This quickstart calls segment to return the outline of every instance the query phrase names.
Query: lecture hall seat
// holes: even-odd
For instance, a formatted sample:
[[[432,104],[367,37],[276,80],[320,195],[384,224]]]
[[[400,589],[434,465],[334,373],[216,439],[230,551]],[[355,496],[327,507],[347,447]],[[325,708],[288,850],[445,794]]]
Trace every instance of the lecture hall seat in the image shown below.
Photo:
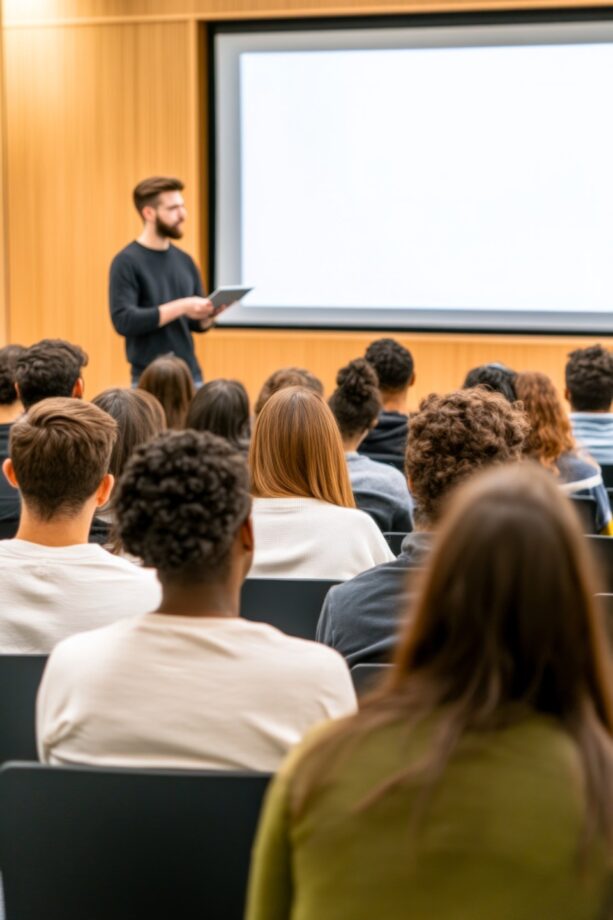
[[[243,585],[241,596],[241,616],[250,620],[268,623],[287,634],[306,639],[315,639],[316,628],[324,600],[330,588],[339,583],[338,581],[310,579],[284,579],[248,578]]]

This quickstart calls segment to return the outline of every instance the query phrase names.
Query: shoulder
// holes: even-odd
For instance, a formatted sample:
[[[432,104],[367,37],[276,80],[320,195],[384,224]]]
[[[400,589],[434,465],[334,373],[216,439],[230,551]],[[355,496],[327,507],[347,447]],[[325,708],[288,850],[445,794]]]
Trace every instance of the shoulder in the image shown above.
[[[89,673],[93,659],[100,662],[103,651],[114,645],[115,641],[127,633],[132,631],[134,625],[142,617],[128,617],[98,628],[69,636],[58,643],[50,653],[47,670],[59,672],[63,674],[69,669],[79,668]]]
[[[120,250],[114,257],[112,261],[112,267],[120,267],[137,263],[141,254],[140,249],[137,243],[133,241]]]
[[[198,270],[194,259],[185,251],[171,244],[169,250],[171,257],[176,261],[192,271],[197,272]]]
[[[561,455],[557,461],[557,465],[562,481],[567,484],[582,482],[585,480],[594,480],[590,485],[597,485],[601,480],[601,471],[599,466],[595,461],[593,462],[573,451],[569,451]]]

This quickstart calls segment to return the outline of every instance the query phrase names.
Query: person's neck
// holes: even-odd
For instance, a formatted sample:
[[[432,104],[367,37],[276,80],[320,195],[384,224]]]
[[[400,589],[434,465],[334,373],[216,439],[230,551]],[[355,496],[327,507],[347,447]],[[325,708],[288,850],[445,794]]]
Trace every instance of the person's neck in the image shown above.
[[[0,424],[9,424],[13,422],[23,414],[24,410],[21,402],[18,400],[9,405],[0,405]]]
[[[200,618],[233,618],[239,616],[240,608],[240,595],[241,583],[233,579],[228,581],[191,583],[179,582],[162,582],[162,600],[157,612],[167,615]]]
[[[397,392],[381,391],[381,395],[383,411],[388,412],[394,412],[406,415],[407,390]]]
[[[343,446],[345,453],[353,453],[357,452],[358,447],[364,438],[364,434],[362,433],[351,438],[343,438]]]
[[[170,247],[170,242],[168,238],[159,235],[156,231],[154,225],[145,224],[141,233],[137,238],[137,242],[141,245],[147,248],[162,251],[166,250]]]
[[[22,540],[32,543],[50,547],[61,547],[87,544],[93,515],[93,511],[87,510],[69,518],[65,517],[44,521],[32,514],[22,498],[22,509],[16,539]]]

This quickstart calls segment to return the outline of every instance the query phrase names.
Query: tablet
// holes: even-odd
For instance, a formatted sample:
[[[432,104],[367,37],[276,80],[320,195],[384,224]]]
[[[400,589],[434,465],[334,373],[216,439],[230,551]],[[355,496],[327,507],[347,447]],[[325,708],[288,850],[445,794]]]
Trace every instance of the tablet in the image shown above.
[[[213,293],[207,296],[217,311],[224,305],[228,306],[240,300],[250,292],[254,288],[250,287],[226,286],[217,288]]]

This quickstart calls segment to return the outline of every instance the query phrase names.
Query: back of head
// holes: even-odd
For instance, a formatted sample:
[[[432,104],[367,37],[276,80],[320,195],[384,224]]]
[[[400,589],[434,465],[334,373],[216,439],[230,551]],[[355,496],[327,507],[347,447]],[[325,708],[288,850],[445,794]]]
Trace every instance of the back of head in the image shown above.
[[[516,392],[523,405],[530,427],[525,447],[526,454],[538,460],[543,466],[555,470],[557,460],[562,454],[575,448],[575,444],[569,420],[562,403],[550,378],[545,374],[538,372],[520,372],[516,378]]]
[[[16,372],[17,360],[24,354],[26,350],[23,346],[17,345],[9,345],[0,349],[0,405],[5,406],[10,406],[18,400],[18,396],[15,387]]]
[[[363,358],[352,361],[338,372],[336,380],[337,388],[330,398],[329,405],[335,417],[343,438],[350,438],[367,431],[375,424],[382,407],[377,376],[371,365]]]
[[[374,341],[369,345],[365,353],[365,358],[375,371],[378,378],[380,390],[386,393],[395,393],[403,391],[411,385],[414,374],[414,362],[410,351],[392,338],[383,338]]]
[[[237,380],[216,379],[207,383],[199,389],[194,397],[187,413],[186,428],[202,431],[209,431],[225,438],[238,449],[246,449],[250,434],[250,416],[248,395],[243,385]]]
[[[331,411],[320,396],[302,387],[291,387],[279,391],[267,401],[256,421],[251,442],[249,458],[252,475],[252,492],[259,497],[284,497],[299,496],[317,499],[344,507],[355,507],[346,463],[339,431]]]
[[[206,432],[185,431],[164,433],[148,443],[138,447],[129,461],[116,489],[114,503],[119,538],[127,551],[141,559],[145,565],[157,569],[162,581],[201,582],[222,580],[228,574],[231,548],[237,533],[250,512],[249,478],[245,458],[223,439]]]
[[[270,397],[280,390],[289,387],[299,386],[310,390],[323,397],[324,390],[323,385],[319,379],[308,370],[295,367],[290,367],[277,370],[267,378],[258,396],[254,409],[256,418]]]
[[[513,406],[499,393],[492,393],[479,388],[462,390],[441,396],[433,394],[423,400],[417,413],[411,416],[405,463],[415,502],[415,518],[423,527],[436,525],[451,490],[458,484],[487,466],[518,460],[521,456],[524,442],[528,432],[528,425],[521,409]]]
[[[79,512],[87,500],[93,496],[109,468],[111,453],[116,438],[117,424],[109,415],[94,405],[69,398],[54,398],[40,401],[12,425],[10,436],[10,455],[23,499],[38,518],[47,521],[55,517],[71,517]]]
[[[54,397],[71,397],[84,368],[88,362],[88,356],[80,347],[59,339],[44,339],[28,348],[18,357],[15,372],[15,379],[24,408],[28,409],[41,400]]]
[[[479,366],[469,371],[463,384],[463,389],[482,386],[491,392],[497,392],[504,396],[510,404],[517,400],[517,395],[515,389],[515,383],[516,373],[503,365],[494,363]]]
[[[572,408],[577,411],[610,411],[613,398],[613,355],[599,344],[585,348],[575,350],[569,354],[565,370],[565,380],[569,398]]]
[[[173,355],[166,355],[158,358],[149,364],[139,379],[139,387],[149,392],[159,400],[165,412],[168,428],[183,429],[188,409],[195,392],[192,377],[188,366],[185,361]]]
[[[166,429],[166,421],[164,411],[158,400],[149,393],[140,389],[112,388],[104,391],[93,399],[92,403],[107,413],[116,421],[118,430],[117,437],[110,459],[109,471],[116,479],[121,475],[127,461],[137,446],[146,442]]]

